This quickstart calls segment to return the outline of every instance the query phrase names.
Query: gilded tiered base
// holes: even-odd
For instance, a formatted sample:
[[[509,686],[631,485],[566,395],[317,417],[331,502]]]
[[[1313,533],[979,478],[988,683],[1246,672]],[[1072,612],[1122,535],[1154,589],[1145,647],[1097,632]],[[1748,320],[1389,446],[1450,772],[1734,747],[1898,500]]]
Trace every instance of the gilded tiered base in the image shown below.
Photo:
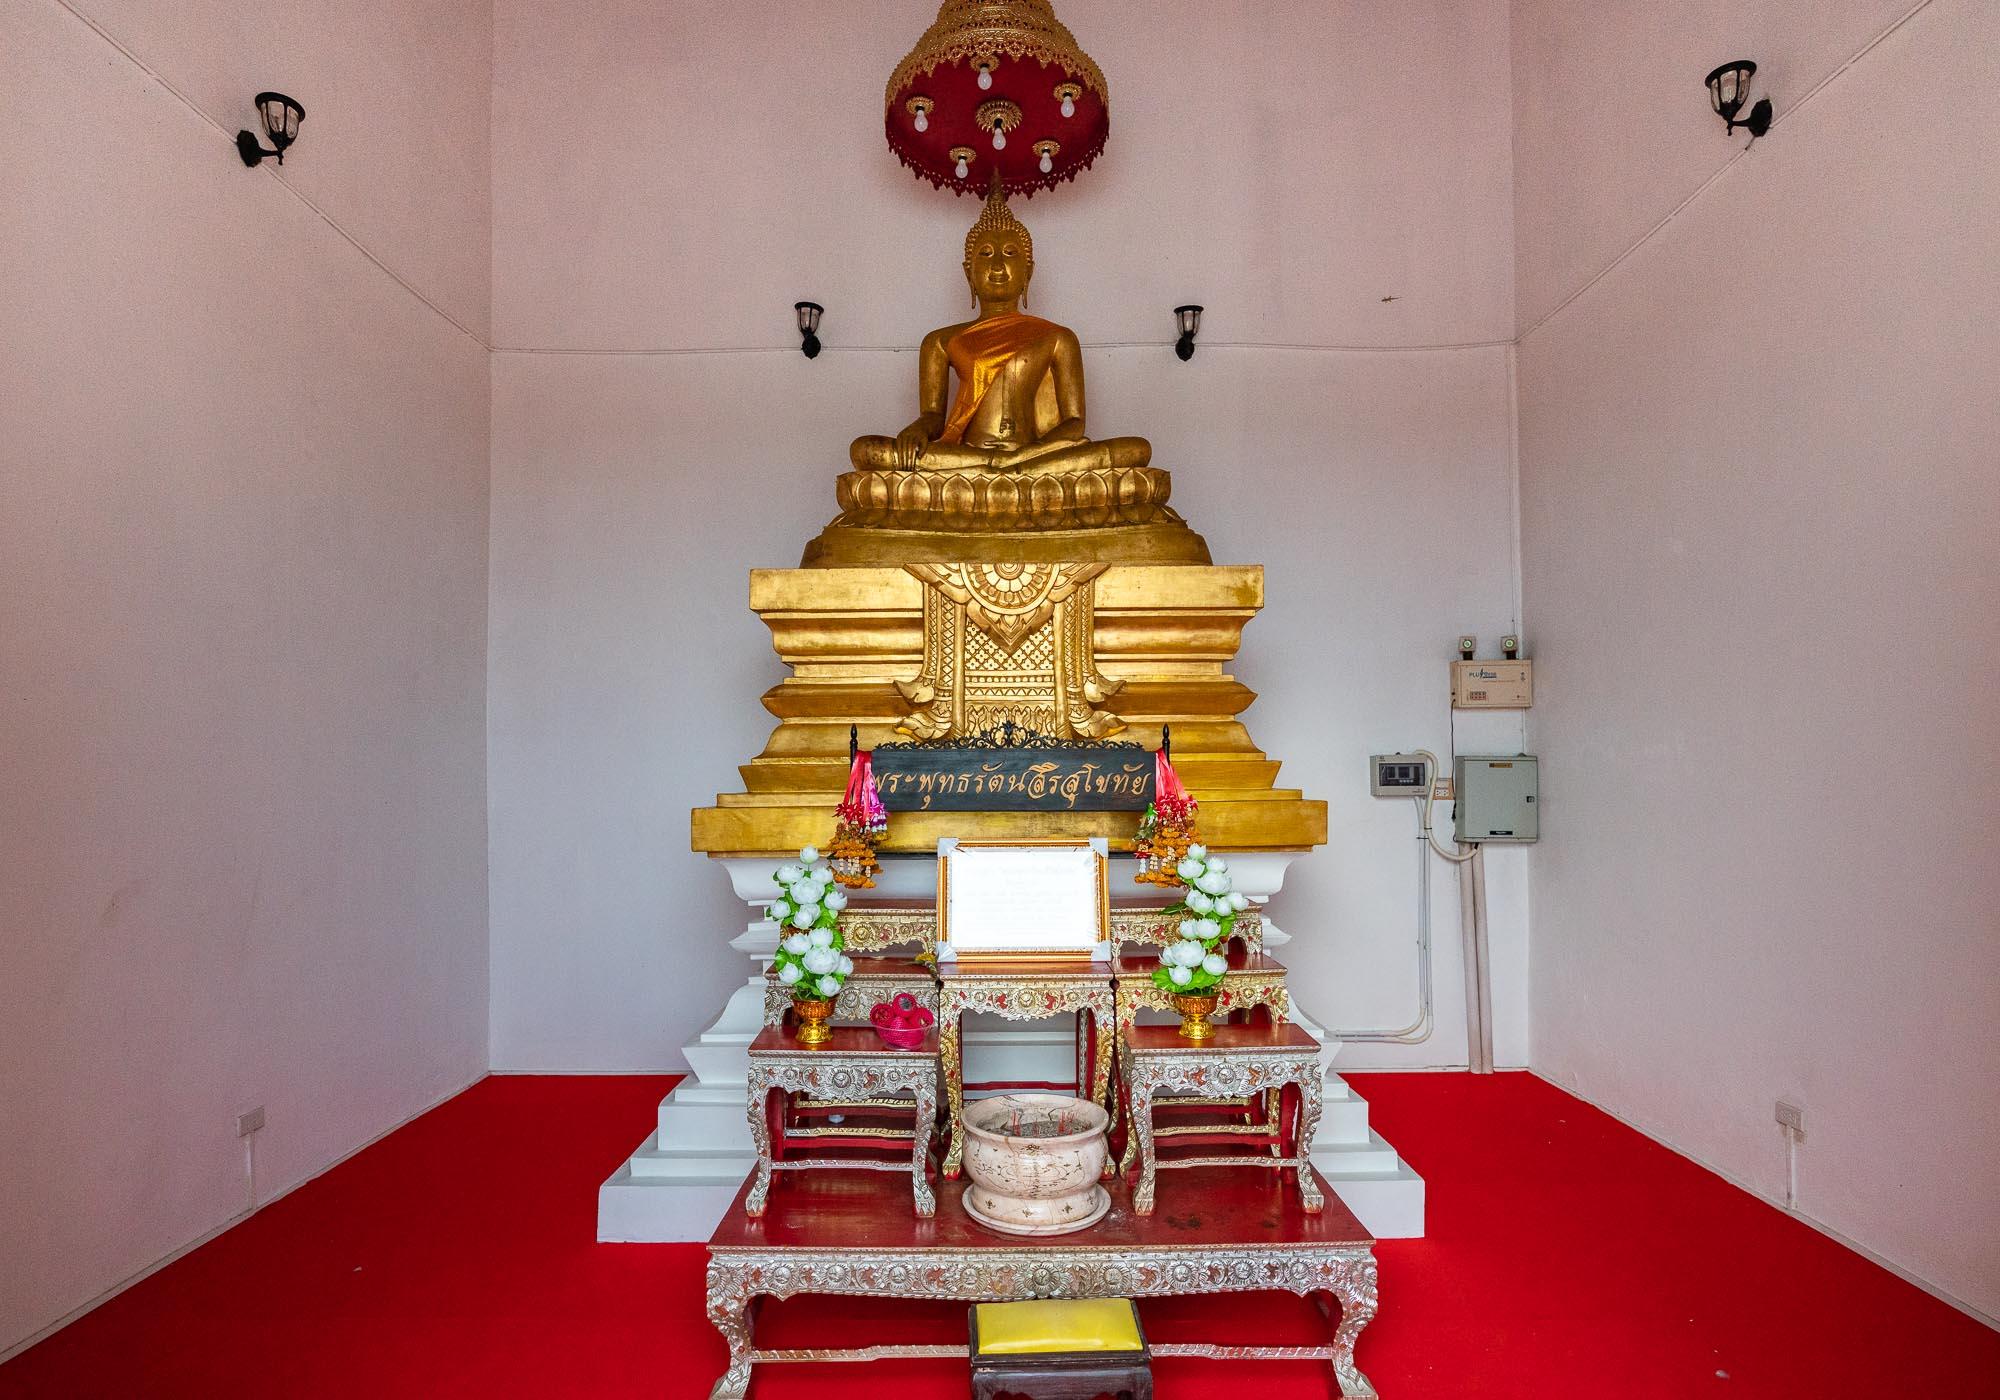
[[[778,723],[761,753],[741,768],[745,788],[692,813],[692,848],[717,856],[777,855],[828,839],[848,775],[848,727],[857,723],[863,748],[948,729],[963,732],[1003,717],[1050,714],[1056,722],[1030,725],[1042,732],[1099,733],[1153,747],[1171,725],[1175,768],[1200,801],[1200,828],[1206,840],[1229,852],[1308,849],[1326,841],[1326,804],[1276,784],[1280,765],[1259,750],[1238,718],[1256,696],[1226,670],[1239,647],[1243,628],[1264,602],[1262,566],[1112,562],[1095,569],[1042,571],[1017,563],[948,571],[871,565],[752,571],[749,599],[793,673],[762,697]],[[883,850],[931,853],[940,837],[992,839],[1110,835],[1115,848],[1128,850],[1140,813],[1099,811],[894,812]],[[1010,588],[1030,599],[1034,588],[1048,588],[1049,606],[1009,613]],[[1144,526],[1106,531],[1126,539]]]

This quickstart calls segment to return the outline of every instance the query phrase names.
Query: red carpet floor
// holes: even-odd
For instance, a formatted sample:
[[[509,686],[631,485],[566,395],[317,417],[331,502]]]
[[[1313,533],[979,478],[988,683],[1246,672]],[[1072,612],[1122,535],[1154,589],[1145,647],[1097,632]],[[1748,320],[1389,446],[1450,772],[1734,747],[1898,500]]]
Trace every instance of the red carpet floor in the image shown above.
[[[703,1316],[701,1247],[595,1245],[594,1190],[646,1132],[666,1078],[490,1078],[0,1368],[0,1397],[701,1397],[722,1364],[723,1348]],[[2000,1397],[2000,1336],[1537,1079],[1517,1074],[1354,1076],[1379,1128],[1429,1180],[1430,1238],[1380,1245],[1382,1314],[1361,1340],[1357,1358],[1387,1399],[1783,1397],[1787,1400]],[[754,1400],[966,1394],[962,1365],[881,1362],[873,1366],[772,1368],[752,1387]],[[1157,1366],[1160,1400],[1208,1400],[1248,1381],[1264,1400],[1331,1396],[1332,1384],[1310,1366],[1240,1367],[1185,1361]],[[1256,1295],[1147,1313],[1158,1335],[1262,1329],[1263,1336],[1298,1335],[1308,1323],[1297,1301]],[[775,1333],[839,1335],[854,1306],[794,1299],[769,1314]],[[907,1341],[962,1336],[962,1312],[955,1307],[897,1315]]]

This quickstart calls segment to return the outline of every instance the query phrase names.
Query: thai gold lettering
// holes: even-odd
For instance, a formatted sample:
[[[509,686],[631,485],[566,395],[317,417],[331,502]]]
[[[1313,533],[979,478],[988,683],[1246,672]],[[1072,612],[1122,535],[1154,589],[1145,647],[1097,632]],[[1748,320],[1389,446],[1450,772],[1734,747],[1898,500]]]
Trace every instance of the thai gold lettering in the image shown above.
[[[1050,756],[1047,752],[978,752],[940,748],[930,752],[878,755],[874,782],[892,810],[975,809],[1120,809],[1143,804],[1152,786],[1152,765],[1143,759],[1129,760],[1088,751]]]
[[[1083,784],[1084,775],[1081,770],[1072,770],[1063,776],[1058,785],[1058,790],[1067,807],[1074,809]]]

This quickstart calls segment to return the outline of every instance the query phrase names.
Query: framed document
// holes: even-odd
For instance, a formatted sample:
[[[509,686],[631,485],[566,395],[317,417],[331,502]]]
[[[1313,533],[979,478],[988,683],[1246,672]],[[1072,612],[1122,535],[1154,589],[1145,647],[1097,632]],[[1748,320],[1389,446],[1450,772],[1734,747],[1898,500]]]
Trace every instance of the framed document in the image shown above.
[[[1109,936],[1108,849],[1104,839],[964,843],[947,837],[938,844],[938,959],[1025,960],[1073,959],[1084,962],[1105,955]]]

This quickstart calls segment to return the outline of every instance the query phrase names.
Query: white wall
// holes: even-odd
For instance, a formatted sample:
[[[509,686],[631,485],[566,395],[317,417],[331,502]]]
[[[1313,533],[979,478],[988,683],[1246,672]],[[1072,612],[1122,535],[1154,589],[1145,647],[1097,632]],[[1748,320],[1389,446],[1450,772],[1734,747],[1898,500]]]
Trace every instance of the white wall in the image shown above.
[[[1801,106],[1802,98],[1908,7],[1890,3],[1769,7],[1751,29],[1719,2],[1636,18],[1628,7],[1516,6],[1521,317],[1532,325],[1736,156],[1698,86],[1713,63],[1749,53],[1767,72],[1780,124],[1657,235],[1525,339],[1519,349],[1523,568],[1540,691],[1531,726],[1549,793],[1535,871],[1534,1066],[1768,1197],[1783,1199],[1787,1162],[1772,1103],[1791,1095],[1807,1108],[1797,1196],[1801,1211],[1991,1316],[2000,1315],[2000,1039],[2000,874],[1984,816],[2000,804],[2000,701],[1990,636],[2000,587],[2000,272],[1992,236],[2000,215],[2000,9],[1977,0],[1937,0]],[[1553,119],[1545,77],[1567,73],[1602,103]]]
[[[486,4],[229,6],[10,0],[0,12],[0,304],[8,310],[0,374],[0,734],[0,1319],[0,1352],[244,1209],[253,1199],[233,1115],[263,1104],[254,1199],[268,1199],[485,1070],[483,687],[488,386],[483,331],[487,307],[487,137],[490,43]],[[308,114],[286,167],[243,168],[229,140],[262,86],[293,92]]]
[[[724,944],[744,923],[720,873],[687,853],[686,811],[728,788],[771,726],[754,699],[782,673],[745,599],[748,567],[789,564],[827,517],[850,437],[900,426],[912,409],[916,340],[962,308],[959,243],[977,208],[916,182],[883,147],[878,113],[886,74],[930,17],[927,8],[822,3],[793,8],[776,28],[760,9],[612,2],[581,10],[499,0],[495,28],[494,425],[489,683],[493,1061],[497,1068],[670,1068],[746,967]],[[1498,637],[1515,616],[1508,363],[1512,324],[1507,16],[1499,0],[1434,0],[1408,5],[1068,1],[1062,16],[1111,77],[1115,129],[1098,169],[1019,208],[1038,241],[1032,309],[1074,326],[1085,341],[1095,432],[1149,434],[1187,512],[1221,559],[1269,564],[1267,614],[1251,626],[1238,674],[1266,694],[1247,721],[1293,782],[1333,803],[1330,848],[1296,866],[1282,911],[1307,1008],[1342,1025],[1400,1025],[1414,1013],[1415,871],[1410,813],[1367,797],[1365,755],[1383,748],[1448,745],[1445,661],[1460,630]],[[1521,865],[1495,861],[1504,1058],[1525,1057],[1525,904]],[[1412,1051],[1353,1052],[1353,1063],[1463,1063],[1462,1017],[1447,1005],[1448,1030]],[[1187,366],[1170,356],[1172,305],[1206,303],[1202,348]],[[790,303],[807,296],[828,306],[818,361],[799,356]],[[1438,869],[1438,929],[1455,943],[1455,882]],[[1449,948],[1438,975],[1449,999],[1459,975]]]

